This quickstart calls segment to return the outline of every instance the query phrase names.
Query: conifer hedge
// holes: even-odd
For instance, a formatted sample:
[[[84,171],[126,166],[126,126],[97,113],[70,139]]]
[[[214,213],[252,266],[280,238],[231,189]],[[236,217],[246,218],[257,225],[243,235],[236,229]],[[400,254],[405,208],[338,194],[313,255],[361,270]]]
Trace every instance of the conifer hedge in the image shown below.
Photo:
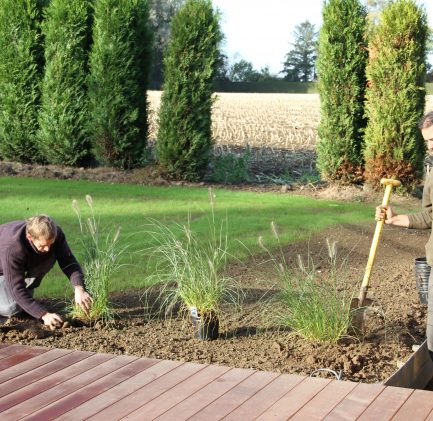
[[[208,165],[213,143],[211,128],[211,109],[213,101],[213,80],[219,55],[219,47],[222,37],[219,21],[219,15],[213,11],[211,0],[187,0],[174,17],[171,26],[171,38],[164,56],[164,72],[165,78],[159,116],[159,126],[157,144],[157,158],[164,171],[174,178],[190,180],[196,180],[202,177]]]
[[[39,0],[0,0],[0,155],[3,159],[24,162],[35,162],[37,158],[35,139],[38,126],[37,118],[40,101],[40,95],[39,86],[42,75],[43,59],[43,52],[41,42],[40,24],[44,2]]]
[[[150,30],[148,0],[94,0],[93,44],[90,55],[89,100],[89,131],[93,139],[96,157],[100,163],[125,168],[131,168],[140,164],[144,158],[148,131],[146,90],[148,85],[152,50],[152,38]]]
[[[367,62],[366,33],[366,10],[359,0],[329,0],[323,7],[323,23],[319,36],[319,51],[317,65],[319,77],[318,81],[321,109],[321,120],[318,128],[319,142],[317,148],[317,165],[323,178],[330,181],[345,183],[356,183],[362,181],[363,167],[362,147],[363,141],[363,130],[367,124],[364,115],[364,100],[366,80],[365,71]]]
[[[369,62],[367,68],[368,87],[366,95],[366,112],[368,120],[365,136],[365,152],[366,180],[373,185],[377,185],[382,177],[395,177],[401,180],[404,186],[409,189],[419,181],[423,173],[423,162],[425,154],[425,146],[417,124],[424,111],[425,101],[425,76],[426,42],[428,34],[427,17],[425,11],[412,0],[396,0],[388,5],[380,15],[378,25],[374,28],[369,45]]]
[[[52,164],[81,165],[88,163],[91,153],[91,147],[86,130],[87,108],[87,90],[88,54],[90,39],[90,8],[89,0],[52,0],[47,10],[43,27],[43,32],[45,36],[45,72],[42,87],[42,101],[39,119],[40,129],[38,135],[38,147],[44,161]]]

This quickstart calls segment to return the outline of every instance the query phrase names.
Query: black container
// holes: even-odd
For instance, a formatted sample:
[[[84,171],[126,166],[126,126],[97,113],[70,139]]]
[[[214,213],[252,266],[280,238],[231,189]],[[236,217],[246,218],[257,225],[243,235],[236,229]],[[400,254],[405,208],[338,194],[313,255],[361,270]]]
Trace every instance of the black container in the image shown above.
[[[212,313],[202,316],[198,314],[196,309],[192,307],[191,312],[191,318],[194,328],[195,338],[201,340],[214,340],[218,338],[219,334],[219,321],[216,315]]]
[[[431,268],[427,263],[425,257],[415,258],[414,275],[415,273],[416,284],[421,304],[428,304],[428,284]]]

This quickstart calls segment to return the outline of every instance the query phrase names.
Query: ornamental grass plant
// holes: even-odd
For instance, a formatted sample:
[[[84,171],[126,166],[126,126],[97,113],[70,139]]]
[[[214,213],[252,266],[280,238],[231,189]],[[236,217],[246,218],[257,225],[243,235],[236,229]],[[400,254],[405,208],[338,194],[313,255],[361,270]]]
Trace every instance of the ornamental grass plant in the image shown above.
[[[305,263],[299,254],[297,267],[291,267],[287,261],[280,243],[276,224],[272,221],[271,226],[273,234],[278,241],[277,253],[273,253],[264,245],[263,240],[259,237],[259,244],[267,253],[274,264],[278,277],[277,286],[278,293],[267,301],[266,310],[272,322],[276,322],[280,326],[290,328],[293,332],[308,340],[331,343],[335,343],[346,336],[351,324],[352,317],[351,302],[353,295],[345,274],[346,260],[338,264],[337,253],[337,243],[327,240],[328,261],[326,265],[321,265],[322,270],[317,270],[312,258],[309,254]]]
[[[180,306],[184,310],[193,314],[197,313],[199,317],[216,317],[223,312],[222,304],[226,302],[237,306],[240,302],[241,295],[235,284],[234,280],[223,273],[227,263],[228,230],[227,218],[219,220],[215,217],[214,202],[215,196],[210,188],[209,192],[211,212],[205,215],[208,221],[207,230],[202,234],[208,241],[203,241],[198,233],[191,228],[191,218],[184,224],[167,225],[154,219],[150,220],[145,233],[152,239],[152,246],[148,248],[149,261],[156,259],[156,267],[146,280],[146,284],[152,284],[146,294],[150,296],[151,291],[157,290],[159,311],[168,315]]]
[[[104,323],[112,321],[114,317],[113,307],[109,300],[110,283],[115,273],[122,265],[120,262],[120,258],[124,253],[127,247],[119,245],[120,227],[113,231],[104,232],[104,231],[95,215],[93,205],[93,200],[90,195],[86,195],[86,202],[88,206],[88,216],[84,216],[80,210],[77,201],[73,200],[72,205],[73,209],[77,216],[80,228],[81,238],[81,242],[83,249],[83,259],[82,266],[84,274],[86,288],[93,299],[92,307],[88,313],[84,312],[79,306],[73,305],[70,316],[91,323],[101,320]]]

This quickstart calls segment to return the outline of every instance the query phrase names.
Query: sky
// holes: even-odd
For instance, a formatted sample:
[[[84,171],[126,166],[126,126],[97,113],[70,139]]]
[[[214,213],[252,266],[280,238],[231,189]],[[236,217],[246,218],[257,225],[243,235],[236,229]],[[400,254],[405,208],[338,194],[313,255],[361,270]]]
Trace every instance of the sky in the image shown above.
[[[257,71],[268,65],[272,75],[282,71],[286,53],[293,47],[289,43],[294,41],[293,34],[296,26],[307,20],[319,30],[322,22],[321,12],[323,0],[212,0],[213,5],[220,10],[222,29],[226,37],[223,48],[229,59],[230,64],[241,59],[251,62]],[[427,13],[429,26],[433,27],[433,0],[418,1],[418,4],[424,5]]]

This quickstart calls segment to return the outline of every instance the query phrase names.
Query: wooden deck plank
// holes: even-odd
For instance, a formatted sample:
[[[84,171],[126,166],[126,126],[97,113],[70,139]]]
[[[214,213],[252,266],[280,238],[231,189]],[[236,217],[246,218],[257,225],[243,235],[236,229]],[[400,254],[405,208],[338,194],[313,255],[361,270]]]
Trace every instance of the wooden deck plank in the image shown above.
[[[421,420],[424,420],[429,415],[433,408],[433,395],[431,391],[419,390],[415,390],[407,401],[403,405],[393,417],[393,421]]]
[[[117,419],[121,417],[115,410],[111,410],[107,408],[121,401],[123,402],[119,405],[124,410],[129,408],[129,413],[135,409],[134,403],[135,399],[129,399],[132,394],[146,385],[176,368],[181,364],[170,361],[165,361],[151,360],[154,362],[147,369],[101,394],[89,400],[80,406],[62,415],[62,420],[75,420],[84,418],[88,419],[94,415],[106,409],[108,409],[109,415],[102,415],[102,419]],[[123,403],[133,401],[127,404],[133,406],[124,408]],[[140,397],[136,400],[140,404]]]
[[[124,398],[92,417],[91,420],[106,420],[108,416],[116,419],[120,419],[126,416],[131,420],[135,415],[135,411],[142,406],[156,397],[169,390],[174,386],[198,372],[204,369],[205,365],[194,364],[177,362],[177,366],[172,365],[172,369],[168,371],[149,384],[141,388],[134,393]],[[144,418],[141,415],[140,419]]]
[[[212,382],[170,409],[156,419],[161,421],[164,420],[183,420],[187,419],[214,401],[253,374],[255,371],[246,369],[232,368],[222,375],[216,381]]]
[[[295,421],[312,420],[321,420],[353,390],[356,387],[357,383],[345,381],[333,380],[302,408],[290,419]]]
[[[114,355],[102,354],[96,354],[45,378],[31,384],[3,398],[0,398],[0,418],[7,416],[15,417],[15,419],[25,416],[66,395],[96,379],[110,373],[122,365],[115,361]],[[93,369],[98,366],[98,370]]]
[[[16,354],[17,350],[27,348],[23,345],[15,344],[2,343],[3,346],[0,349],[0,354],[3,355],[11,355]]]
[[[257,371],[249,377],[231,389],[226,393],[192,416],[190,420],[216,419],[220,419],[227,415],[270,383],[278,377],[278,373]]]
[[[285,395],[267,410],[256,419],[258,420],[286,420],[292,416],[331,382],[331,380],[319,378],[306,378]]]
[[[414,391],[411,389],[388,386],[377,397],[357,419],[365,421],[369,420],[373,421],[382,420],[390,420]]]
[[[425,421],[433,421],[433,411],[431,411],[425,419]]]
[[[146,416],[146,419],[153,419],[167,411],[213,381],[225,373],[231,368],[228,367],[208,365],[202,370],[168,390],[139,408],[138,411]]]
[[[362,413],[370,404],[385,388],[385,386],[377,384],[371,384],[359,383],[324,419],[328,421],[336,421],[351,420],[355,419],[362,414]]]
[[[63,355],[63,358],[59,358],[41,367],[28,371],[23,375],[14,378],[2,384],[0,388],[0,397],[10,394],[61,370],[70,366],[92,355],[93,353],[77,351]]]
[[[305,377],[286,374],[281,374],[273,381],[225,417],[224,420],[247,420],[254,419],[264,412],[294,387],[306,378]]]
[[[25,374],[30,371],[44,365],[49,363],[59,358],[72,352],[71,350],[59,349],[52,349],[45,353],[39,355],[16,366],[11,367],[7,369],[0,371],[0,384],[8,381],[15,377]]]
[[[66,396],[57,400],[49,405],[25,418],[26,420],[41,421],[45,421],[55,419],[59,417],[63,414],[81,405],[85,402],[124,381],[128,380],[136,374],[145,370],[155,363],[155,360],[143,358],[131,361],[119,368],[104,376],[81,387],[74,390]],[[115,360],[122,359],[122,357],[116,357]],[[123,357],[123,362],[127,361]]]
[[[25,350],[31,349],[35,352],[40,351],[40,353],[47,352],[50,348],[39,346],[32,346],[32,347],[24,345],[18,344],[8,344],[8,345],[1,349],[0,350],[0,354],[4,355],[16,355],[21,352]]]
[[[2,343],[0,343],[0,359],[4,358],[9,355],[11,355],[7,352],[6,348],[10,347],[10,344]]]
[[[103,354],[17,345],[9,345],[2,343],[0,349],[0,386],[0,420],[13,421],[20,419],[45,421],[56,418],[65,421],[87,419],[107,421],[122,419],[135,420],[203,420],[220,419],[242,421],[251,419],[338,420],[433,420],[433,393],[429,391],[398,388],[384,385],[355,383],[217,366],[204,365]]]
[[[7,356],[6,358],[0,359],[0,371],[21,363],[22,362],[30,359],[36,356],[46,352],[50,349],[46,348],[40,348],[28,347],[21,350],[14,351],[17,353]]]
[[[0,349],[0,359],[6,358],[6,357],[10,355],[9,352],[8,354],[6,348],[10,346],[5,344],[4,344],[5,346],[1,348]]]
[[[5,358],[9,357],[9,355],[5,354],[0,354],[0,360],[1,360]]]

